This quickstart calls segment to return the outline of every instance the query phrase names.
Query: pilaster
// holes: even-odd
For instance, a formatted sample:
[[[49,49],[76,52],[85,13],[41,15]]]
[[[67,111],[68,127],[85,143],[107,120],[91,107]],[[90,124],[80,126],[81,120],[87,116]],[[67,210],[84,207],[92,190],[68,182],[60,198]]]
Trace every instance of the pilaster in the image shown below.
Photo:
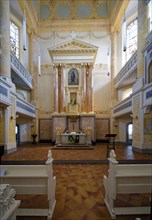
[[[59,64],[58,67],[58,111],[59,113],[63,113],[64,111],[64,105],[63,107],[64,100],[63,102],[64,98],[64,91],[63,93],[64,87],[64,82],[63,77],[64,79],[63,74],[63,68],[61,64]]]
[[[86,78],[85,69],[85,65],[83,65],[85,64],[81,65],[81,69],[82,79],[82,107],[81,111],[84,112],[86,112],[86,99],[85,101],[86,95]]]
[[[147,23],[148,11],[147,7],[146,2],[145,0],[141,0],[139,1],[138,2],[138,42],[137,40],[138,44],[137,57],[138,62],[137,67],[137,78],[143,77],[144,75],[144,58],[143,53],[142,51],[145,46],[145,38],[148,33],[148,25]]]
[[[0,25],[1,49],[1,56],[0,71],[0,75],[4,75],[4,76],[9,78],[11,77],[10,64],[10,1],[2,0],[0,0]]]

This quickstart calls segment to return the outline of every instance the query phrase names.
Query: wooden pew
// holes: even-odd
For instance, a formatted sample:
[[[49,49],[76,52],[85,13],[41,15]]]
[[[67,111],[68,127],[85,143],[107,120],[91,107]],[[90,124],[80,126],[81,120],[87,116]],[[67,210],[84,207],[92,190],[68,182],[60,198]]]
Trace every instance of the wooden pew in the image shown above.
[[[150,193],[151,195],[152,189],[152,164],[126,164],[124,165],[118,164],[114,150],[111,150],[110,154],[109,163],[108,177],[104,175],[103,180],[105,191],[105,197],[104,201],[107,207],[112,219],[115,219],[117,214],[118,215],[141,214],[150,214],[150,208],[152,207],[115,207],[115,201],[118,194],[142,193]]]
[[[56,177],[53,176],[52,162],[53,162],[51,150],[49,150],[48,153],[48,159],[44,165],[1,165],[1,169],[5,170],[6,174],[5,175],[0,177],[0,180],[1,184],[9,184],[16,189],[16,194],[22,194],[27,195],[32,194],[36,195],[41,194],[41,195],[46,194],[49,203],[49,207],[46,209],[18,209],[17,214],[17,216],[47,216],[50,220],[52,217],[56,202],[55,197]]]

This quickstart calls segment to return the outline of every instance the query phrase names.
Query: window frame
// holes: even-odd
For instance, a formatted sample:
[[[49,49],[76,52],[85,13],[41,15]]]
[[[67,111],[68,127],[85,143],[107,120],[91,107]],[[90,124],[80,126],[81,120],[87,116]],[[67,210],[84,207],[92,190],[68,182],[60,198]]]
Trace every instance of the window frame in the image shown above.
[[[14,41],[15,39],[15,46],[14,47],[16,48],[16,52],[11,49],[11,51],[19,60],[20,58],[20,27],[15,23],[17,22],[14,22],[11,18],[10,23],[10,46],[12,49],[11,36],[11,32],[14,33],[15,37],[15,38],[12,37]],[[14,32],[11,30],[11,27],[12,23],[15,27],[16,26],[18,33]],[[17,46],[16,44],[17,41]],[[19,39],[16,39],[17,38]]]

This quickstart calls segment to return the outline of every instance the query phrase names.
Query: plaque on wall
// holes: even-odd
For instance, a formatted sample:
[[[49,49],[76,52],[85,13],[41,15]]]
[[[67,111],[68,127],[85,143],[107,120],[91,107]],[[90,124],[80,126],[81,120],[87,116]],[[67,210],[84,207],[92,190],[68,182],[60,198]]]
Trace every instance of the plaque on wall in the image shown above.
[[[77,70],[75,69],[71,69],[68,74],[68,85],[79,85],[79,75]]]

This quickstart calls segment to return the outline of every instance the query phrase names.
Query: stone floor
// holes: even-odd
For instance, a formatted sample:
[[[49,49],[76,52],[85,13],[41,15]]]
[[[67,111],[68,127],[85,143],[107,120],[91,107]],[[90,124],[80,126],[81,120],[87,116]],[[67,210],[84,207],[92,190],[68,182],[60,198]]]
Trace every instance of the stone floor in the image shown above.
[[[57,179],[56,194],[56,205],[53,216],[53,220],[109,220],[111,219],[104,203],[104,198],[103,175],[106,175],[108,170],[108,161],[106,155],[107,151],[106,144],[98,144],[94,146],[94,149],[87,150],[81,149],[77,150],[67,149],[54,149],[50,144],[39,144],[35,145],[28,145],[16,148],[18,150],[2,157],[2,163],[7,164],[43,164],[47,159],[47,153],[49,149],[52,149],[52,155],[54,159],[53,170]],[[149,163],[152,158],[151,154],[143,154],[132,151],[132,146],[126,146],[120,145],[115,148],[117,159],[122,163],[142,163],[144,162]],[[136,205],[143,206],[149,202],[149,195],[147,194],[140,196],[136,194],[121,196],[119,196],[116,201],[118,205]],[[31,206],[33,205],[42,208],[48,204],[45,197],[33,195],[29,197],[24,195],[22,206],[27,205]],[[118,216],[117,220],[134,220],[138,217],[142,220],[150,220],[150,215],[131,215],[127,216]],[[42,220],[47,218],[41,217],[17,217],[17,220],[23,219],[28,220]],[[16,197],[20,199],[20,196]]]

